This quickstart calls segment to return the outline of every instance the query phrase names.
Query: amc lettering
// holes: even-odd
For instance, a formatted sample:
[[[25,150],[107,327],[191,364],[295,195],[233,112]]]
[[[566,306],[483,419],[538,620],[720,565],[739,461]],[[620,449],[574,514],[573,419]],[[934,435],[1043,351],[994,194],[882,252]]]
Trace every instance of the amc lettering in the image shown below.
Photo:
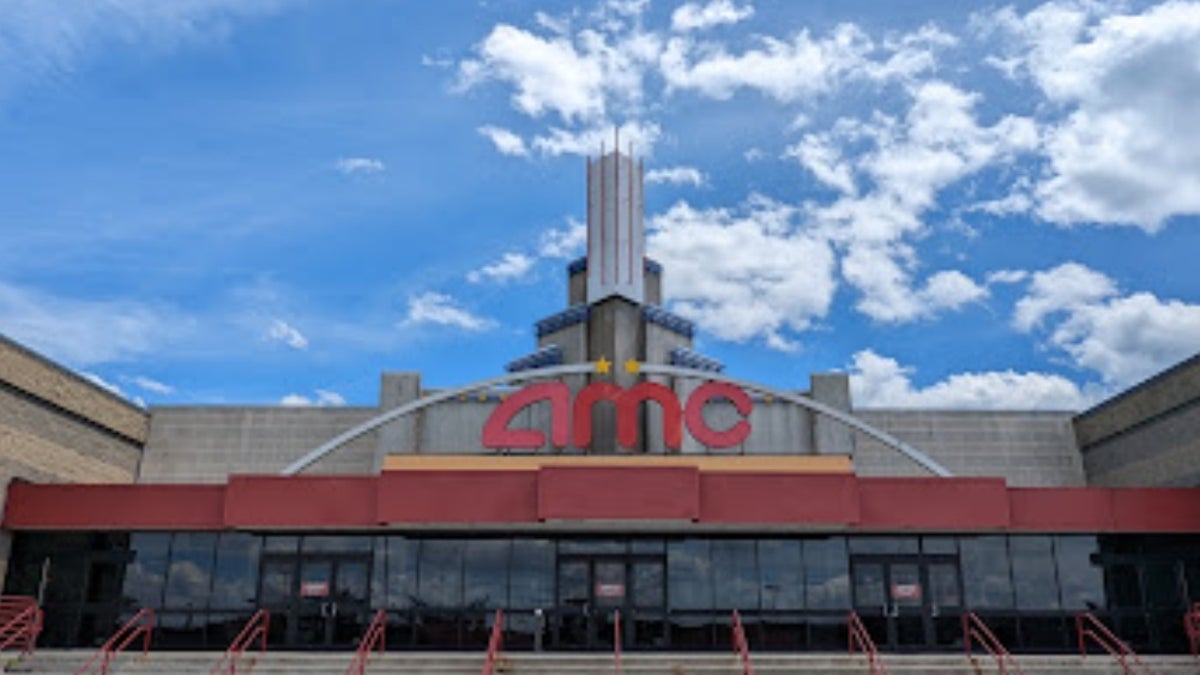
[[[658,383],[644,381],[627,390],[611,382],[596,382],[582,388],[572,403],[570,389],[563,383],[549,382],[527,386],[504,400],[492,413],[483,428],[483,446],[490,448],[536,449],[546,445],[545,433],[537,429],[508,429],[514,415],[533,403],[544,401],[549,403],[551,412],[550,445],[559,448],[572,444],[577,447],[589,447],[592,434],[591,412],[596,402],[607,401],[614,403],[617,411],[617,440],[622,447],[633,449],[638,443],[638,408],[645,401],[657,402],[663,413],[663,442],[668,449],[679,450],[682,444],[682,429],[685,424],[692,437],[709,448],[728,448],[742,443],[750,434],[751,426],[747,419],[753,408],[752,399],[741,389],[728,383],[712,382],[697,387],[683,407],[674,391]],[[703,415],[705,405],[716,399],[729,400],[742,419],[725,430],[711,429]]]

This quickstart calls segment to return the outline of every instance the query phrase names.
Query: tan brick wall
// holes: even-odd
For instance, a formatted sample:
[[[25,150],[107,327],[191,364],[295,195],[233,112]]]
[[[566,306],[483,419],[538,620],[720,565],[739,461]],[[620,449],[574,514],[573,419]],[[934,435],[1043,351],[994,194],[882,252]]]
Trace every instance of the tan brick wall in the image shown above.
[[[78,415],[141,444],[145,442],[148,432],[148,418],[144,411],[101,389],[75,374],[0,336],[0,381],[42,400]]]

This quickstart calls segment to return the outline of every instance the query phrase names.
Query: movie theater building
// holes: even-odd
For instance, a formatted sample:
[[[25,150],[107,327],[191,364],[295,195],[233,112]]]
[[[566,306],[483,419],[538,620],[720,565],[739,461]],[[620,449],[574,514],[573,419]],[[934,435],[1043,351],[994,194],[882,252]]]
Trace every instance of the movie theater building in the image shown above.
[[[693,324],[662,307],[662,268],[644,255],[642,164],[618,152],[587,162],[588,255],[567,267],[567,309],[536,322],[537,347],[487,379],[452,389],[426,390],[418,373],[383,373],[378,406],[333,408],[194,406],[137,408],[9,340],[0,340],[0,460],[8,484],[4,505],[5,593],[37,596],[47,613],[43,646],[94,646],[142,606],[157,610],[162,647],[221,649],[258,607],[271,611],[271,643],[277,647],[350,648],[376,609],[387,609],[389,649],[482,649],[496,608],[506,610],[506,649],[611,650],[615,610],[620,610],[624,649],[725,649],[731,610],[740,610],[754,650],[842,650],[848,611],[856,610],[882,649],[934,651],[960,645],[959,616],[973,610],[1015,651],[1065,651],[1073,647],[1072,616],[1091,609],[1138,649],[1165,653],[1187,649],[1180,617],[1200,593],[1200,361],[1196,357],[1082,414],[1036,411],[877,410],[856,407],[844,373],[813,374],[806,391],[782,390],[739,379],[736,370],[693,350]]]

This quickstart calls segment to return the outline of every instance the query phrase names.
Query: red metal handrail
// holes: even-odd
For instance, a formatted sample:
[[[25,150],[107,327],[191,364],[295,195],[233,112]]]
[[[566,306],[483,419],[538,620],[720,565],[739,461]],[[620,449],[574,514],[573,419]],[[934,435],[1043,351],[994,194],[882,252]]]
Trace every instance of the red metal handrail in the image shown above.
[[[142,655],[148,654],[153,629],[156,622],[156,616],[154,610],[147,608],[142,608],[135,615],[113,634],[85,664],[75,671],[75,675],[89,675],[96,673],[103,675],[107,675],[110,663],[117,655],[123,651],[139,637],[142,637]]]
[[[260,653],[265,653],[267,646],[267,635],[269,630],[270,614],[266,609],[259,609],[245,625],[241,631],[234,639],[222,657],[208,675],[226,674],[231,675],[236,675],[239,660],[244,653],[255,640],[260,640]]]
[[[613,617],[614,631],[614,671],[615,675],[622,675],[621,629],[620,609],[614,609]]]
[[[381,654],[386,651],[385,637],[387,616],[385,609],[379,609],[375,614],[362,639],[356,651],[354,659],[344,675],[364,675],[369,658],[377,645]]]
[[[969,659],[974,660],[972,652],[972,640],[977,641],[994,660],[1002,674],[1017,673],[1021,675],[1026,675],[1014,658],[981,619],[974,612],[967,612],[962,617],[963,639],[965,651]]]
[[[849,653],[854,655],[856,648],[867,656],[871,675],[889,675],[889,672],[882,662],[873,640],[856,612],[850,611],[848,618],[848,633]]]
[[[1086,657],[1087,653],[1086,638],[1090,638],[1112,656],[1119,664],[1126,675],[1137,672],[1152,675],[1153,671],[1141,661],[1138,655],[1090,612],[1084,612],[1076,615],[1076,627],[1079,647],[1081,656]]]
[[[487,652],[484,665],[482,671],[482,675],[492,675],[501,649],[503,634],[503,610],[496,610],[494,617],[492,630],[490,635]]]
[[[741,620],[740,614],[737,610],[733,610],[732,615],[732,643],[734,652],[738,654],[742,664],[743,675],[754,675],[754,669],[750,658],[748,642],[746,636],[744,626]]]
[[[43,627],[44,615],[35,598],[27,596],[0,596],[0,650],[19,645],[24,653],[31,653],[35,650],[37,639]]]
[[[1200,603],[1194,603],[1184,617],[1185,631],[1189,640],[1190,649],[1193,656],[1200,656]]]

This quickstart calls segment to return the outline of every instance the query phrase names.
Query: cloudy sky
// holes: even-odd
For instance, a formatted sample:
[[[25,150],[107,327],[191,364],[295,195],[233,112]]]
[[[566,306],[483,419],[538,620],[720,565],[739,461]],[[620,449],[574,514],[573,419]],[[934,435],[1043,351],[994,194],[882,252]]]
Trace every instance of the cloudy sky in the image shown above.
[[[421,370],[428,386],[461,384],[493,375],[534,346],[532,322],[565,306],[565,264],[581,252],[585,155],[596,152],[615,126],[646,160],[649,253],[664,264],[670,308],[699,324],[698,349],[725,361],[731,375],[803,389],[811,371],[846,370],[862,406],[1082,408],[1200,350],[1200,4],[1051,2],[1008,5],[867,0],[791,2],[765,0],[439,3],[201,0],[0,0],[0,332],[141,402],[374,405],[381,370]]]

